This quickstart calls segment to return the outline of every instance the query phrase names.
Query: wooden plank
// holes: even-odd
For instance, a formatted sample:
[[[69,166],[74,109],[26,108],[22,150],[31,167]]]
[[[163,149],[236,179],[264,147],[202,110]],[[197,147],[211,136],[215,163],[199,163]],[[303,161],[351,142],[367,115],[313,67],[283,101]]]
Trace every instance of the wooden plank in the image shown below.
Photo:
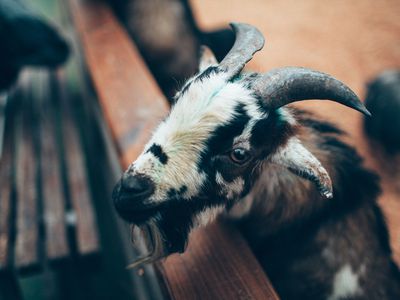
[[[10,263],[11,239],[11,222],[13,221],[11,217],[12,213],[12,188],[14,145],[13,146],[14,132],[10,126],[12,122],[8,122],[6,131],[5,132],[2,157],[0,161],[0,272],[9,268]]]
[[[219,222],[193,232],[187,249],[183,255],[175,254],[165,260],[162,270],[173,299],[246,299],[278,299],[277,295],[264,272],[253,255],[248,245],[240,234],[230,224]]]
[[[78,0],[70,0],[74,20],[82,41],[90,74],[94,83],[106,121],[111,128],[114,140],[119,152],[122,169],[126,168],[139,155],[153,128],[167,112],[167,103],[131,41],[110,12],[103,4]],[[189,249],[184,255],[171,257],[164,262],[161,267],[172,298],[181,299],[205,298],[203,295],[224,299],[242,298],[247,299],[278,299],[273,289],[241,235],[232,228],[219,224],[201,230],[190,238]],[[232,297],[223,298],[225,294]]]
[[[38,268],[40,263],[39,250],[39,226],[38,203],[36,181],[36,164],[37,160],[35,154],[32,108],[32,98],[27,95],[30,93],[29,82],[29,76],[25,76],[24,84],[18,88],[22,90],[21,106],[22,111],[19,116],[19,125],[17,139],[16,182],[17,225],[16,230],[15,265],[21,272],[30,271]],[[26,73],[23,75],[30,75]]]
[[[144,144],[148,139],[151,131],[167,113],[167,102],[139,55],[126,32],[122,30],[115,18],[107,7],[97,2],[90,1],[70,0],[75,23],[82,40],[87,63],[107,122],[110,126],[120,156],[121,164],[126,167],[142,150]]]
[[[62,70],[54,77],[54,88],[58,90],[57,94],[60,98],[60,105],[62,125],[63,143],[67,175],[67,184],[69,192],[69,199],[71,202],[73,212],[69,212],[67,218],[70,224],[74,225],[76,229],[76,240],[78,253],[83,256],[96,255],[100,250],[100,246],[98,230],[93,206],[89,189],[89,184],[86,172],[86,164],[82,147],[80,143],[76,125],[73,118],[73,112],[71,107],[73,100],[67,93],[65,89],[64,79]]]
[[[45,247],[46,255],[50,262],[58,262],[68,257],[70,253],[67,236],[67,231],[65,219],[65,206],[60,165],[60,154],[57,150],[56,141],[54,108],[50,100],[53,98],[50,92],[49,77],[49,73],[43,73],[38,76],[38,93],[36,101],[39,108],[40,140],[41,149],[40,170],[43,205],[43,218],[45,234],[46,234]]]

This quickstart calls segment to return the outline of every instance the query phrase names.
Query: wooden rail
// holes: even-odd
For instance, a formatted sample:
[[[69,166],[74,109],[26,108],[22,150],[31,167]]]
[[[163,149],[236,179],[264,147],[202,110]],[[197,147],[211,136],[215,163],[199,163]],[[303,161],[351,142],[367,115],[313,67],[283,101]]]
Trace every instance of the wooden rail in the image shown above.
[[[121,166],[124,170],[139,154],[155,126],[168,112],[167,102],[154,80],[128,35],[120,26],[107,6],[98,2],[79,0],[70,0],[72,15],[82,43],[88,69],[98,95],[106,121],[110,127],[120,159]],[[160,268],[172,299],[192,299],[196,298],[219,299],[278,299],[271,285],[243,238],[235,229],[224,223],[219,223],[197,231],[191,236],[188,249],[183,255],[174,255],[162,262]]]

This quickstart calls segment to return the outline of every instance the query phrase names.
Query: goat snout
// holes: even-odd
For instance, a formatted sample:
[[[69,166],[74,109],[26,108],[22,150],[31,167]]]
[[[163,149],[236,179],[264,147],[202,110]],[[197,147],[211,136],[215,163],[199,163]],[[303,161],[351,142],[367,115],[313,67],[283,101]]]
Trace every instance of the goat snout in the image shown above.
[[[154,191],[154,184],[151,180],[144,176],[138,175],[134,175],[130,173],[124,173],[121,180],[121,186],[122,192],[129,193],[132,197],[137,198],[143,198],[145,199],[149,197]]]
[[[117,211],[121,217],[130,222],[139,224],[145,222],[150,217],[156,213],[157,209],[147,201],[154,192],[155,188],[154,183],[147,177],[139,175],[134,175],[130,173],[125,173],[114,189],[112,197]]]

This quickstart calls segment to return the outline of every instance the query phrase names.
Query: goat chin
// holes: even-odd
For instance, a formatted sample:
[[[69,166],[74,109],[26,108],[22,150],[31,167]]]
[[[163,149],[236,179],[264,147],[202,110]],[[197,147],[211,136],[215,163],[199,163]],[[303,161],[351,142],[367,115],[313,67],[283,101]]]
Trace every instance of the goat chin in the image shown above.
[[[143,256],[138,258],[137,260],[130,264],[127,268],[133,268],[141,266],[146,264],[153,263],[163,258],[167,257],[170,253],[166,244],[167,242],[159,228],[155,222],[149,222],[149,223],[140,227],[141,232],[142,234],[140,235],[143,240],[145,247],[145,251],[149,252]],[[135,237],[138,235],[133,228],[132,233],[132,240],[134,241]]]

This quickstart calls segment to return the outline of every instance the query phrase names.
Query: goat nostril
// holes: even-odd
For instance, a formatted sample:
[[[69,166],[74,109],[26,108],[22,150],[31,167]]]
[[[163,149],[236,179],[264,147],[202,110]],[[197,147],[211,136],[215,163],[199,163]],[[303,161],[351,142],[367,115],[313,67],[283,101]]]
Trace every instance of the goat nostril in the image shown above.
[[[122,189],[127,192],[130,192],[138,194],[145,193],[151,193],[153,189],[153,185],[151,181],[145,177],[141,176],[134,175],[127,173],[125,173],[122,178]]]

